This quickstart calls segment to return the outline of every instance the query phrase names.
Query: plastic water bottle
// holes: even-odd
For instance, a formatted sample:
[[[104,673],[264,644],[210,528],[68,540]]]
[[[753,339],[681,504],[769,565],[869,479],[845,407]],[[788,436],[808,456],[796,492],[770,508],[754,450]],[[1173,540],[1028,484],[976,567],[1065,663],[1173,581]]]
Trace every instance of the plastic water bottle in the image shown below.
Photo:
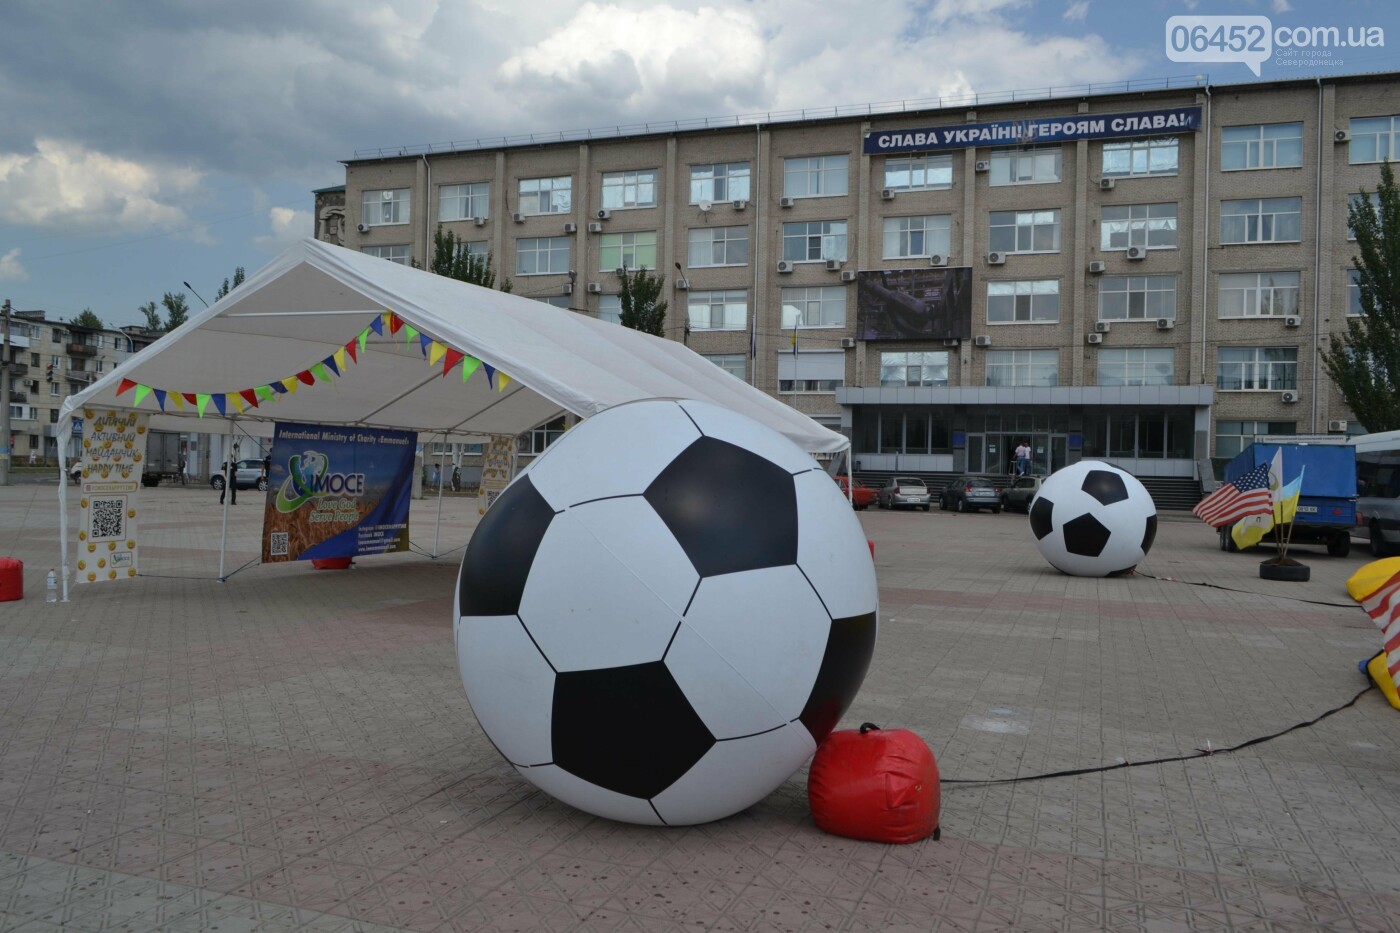
[[[46,583],[46,602],[51,604],[58,603],[58,591],[56,570],[52,569],[48,573]]]

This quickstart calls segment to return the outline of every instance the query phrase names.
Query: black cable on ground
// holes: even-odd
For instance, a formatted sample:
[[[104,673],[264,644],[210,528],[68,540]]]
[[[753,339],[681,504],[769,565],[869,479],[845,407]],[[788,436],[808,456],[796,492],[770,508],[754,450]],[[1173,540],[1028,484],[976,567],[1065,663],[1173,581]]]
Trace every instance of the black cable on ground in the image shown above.
[[[1199,749],[1192,754],[1139,761],[1125,761],[1110,765],[1065,770],[1021,777],[998,779],[941,779],[939,784],[984,785],[1015,783],[1104,772],[1127,768],[1183,761],[1236,751],[1280,737],[1299,729],[1311,726],[1356,704],[1360,698],[1375,686],[1371,682],[1347,702],[1324,712],[1313,719],[1293,725],[1277,732],[1245,741],[1233,746],[1211,750]]]
[[[1198,581],[1185,580],[1173,577],[1164,577],[1140,571],[1135,571],[1134,575],[1165,582],[1173,582],[1202,587],[1219,589],[1227,591],[1287,600],[1335,608],[1343,608],[1347,609],[1356,608],[1357,603],[1339,603],[1327,602],[1277,594],[1265,593]]]

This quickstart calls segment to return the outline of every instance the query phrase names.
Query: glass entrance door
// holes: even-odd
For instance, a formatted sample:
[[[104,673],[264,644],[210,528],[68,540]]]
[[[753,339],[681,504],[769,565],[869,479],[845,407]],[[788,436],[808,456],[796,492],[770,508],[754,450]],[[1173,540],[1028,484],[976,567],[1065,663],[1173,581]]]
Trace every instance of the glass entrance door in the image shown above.
[[[1065,466],[1068,461],[1068,437],[1064,435],[1051,435],[1050,440],[1050,458],[1048,466],[1049,472],[1053,472]]]
[[[986,437],[982,434],[967,434],[967,472],[976,473],[983,471],[983,462],[986,445]]]

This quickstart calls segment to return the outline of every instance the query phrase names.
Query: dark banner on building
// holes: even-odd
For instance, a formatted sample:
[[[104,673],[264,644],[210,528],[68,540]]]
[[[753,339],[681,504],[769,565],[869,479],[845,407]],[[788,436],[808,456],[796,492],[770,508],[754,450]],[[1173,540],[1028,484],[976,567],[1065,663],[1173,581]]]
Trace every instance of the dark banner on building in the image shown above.
[[[409,514],[417,436],[416,432],[296,423],[278,423],[270,460],[264,523],[262,561],[267,562],[346,557],[408,550]]]
[[[972,336],[971,290],[972,269],[965,268],[930,268],[866,271],[859,272],[857,299],[857,338],[868,341],[891,340],[968,339]]]
[[[1201,107],[1192,106],[1139,112],[1108,114],[1081,114],[1035,119],[968,124],[910,129],[873,130],[864,140],[864,153],[883,154],[994,146],[1009,147],[1068,142],[1085,139],[1158,136],[1193,132],[1201,129]]]

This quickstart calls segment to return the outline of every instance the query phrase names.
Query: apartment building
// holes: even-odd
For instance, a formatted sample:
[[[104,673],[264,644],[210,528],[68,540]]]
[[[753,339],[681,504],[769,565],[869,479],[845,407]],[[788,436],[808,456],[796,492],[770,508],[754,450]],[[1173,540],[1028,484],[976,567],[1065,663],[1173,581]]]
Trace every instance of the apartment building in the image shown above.
[[[1359,430],[1322,366],[1319,352],[1359,309],[1347,223],[1348,203],[1379,183],[1380,165],[1400,152],[1400,74],[1388,73],[1220,86],[1187,84],[927,106],[643,127],[639,131],[491,140],[426,149],[365,152],[346,162],[346,184],[316,192],[318,236],[395,262],[425,264],[439,224],[485,255],[520,295],[608,320],[618,319],[618,269],[652,268],[666,277],[667,336],[851,438],[860,470],[1004,472],[1018,442],[1029,441],[1040,464],[1051,469],[1085,457],[1106,458],[1144,477],[1198,477],[1260,435]],[[896,313],[905,324],[891,329],[881,316]]]

